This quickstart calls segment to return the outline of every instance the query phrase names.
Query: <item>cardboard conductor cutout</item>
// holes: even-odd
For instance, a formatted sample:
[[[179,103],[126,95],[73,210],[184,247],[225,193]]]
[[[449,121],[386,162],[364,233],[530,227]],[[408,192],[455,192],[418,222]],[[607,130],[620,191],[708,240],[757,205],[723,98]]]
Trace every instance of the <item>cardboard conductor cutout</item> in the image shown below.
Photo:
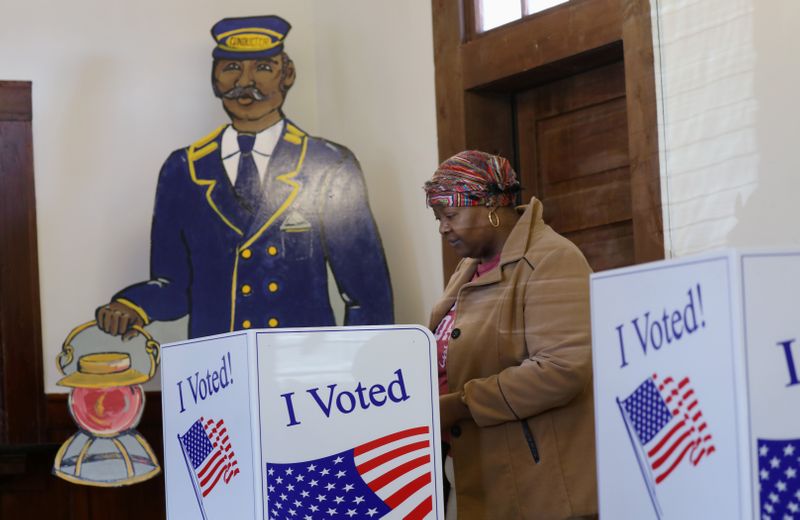
[[[363,175],[355,156],[343,146],[310,135],[284,116],[282,106],[296,78],[296,67],[283,46],[291,25],[277,15],[223,19],[210,30],[214,39],[212,85],[231,121],[190,145],[171,153],[159,175],[152,225],[150,279],[121,290],[110,303],[97,309],[100,327],[113,334],[124,334],[132,324],[174,320],[189,315],[188,336],[192,338],[241,329],[336,325],[328,294],[328,267],[332,273],[345,308],[344,325],[388,324],[393,322],[392,292],[382,245],[369,205]]]
[[[240,329],[336,325],[328,293],[328,271],[332,272],[344,309],[344,325],[388,324],[394,321],[390,280],[378,231],[369,207],[364,179],[356,157],[345,147],[309,134],[284,116],[282,106],[296,77],[295,66],[283,46],[291,24],[276,15],[224,19],[213,26],[212,86],[231,121],[187,147],[176,150],[166,160],[159,175],[151,231],[150,279],[123,289],[95,312],[100,330],[130,339],[153,321],[172,321],[188,316],[188,337],[193,338]],[[64,460],[57,458],[54,472],[73,481],[94,485],[110,485],[103,476],[100,480],[75,478],[79,469],[85,469],[70,451],[66,455],[75,470],[61,471]],[[60,370],[90,370],[96,363],[73,350],[59,358]],[[101,370],[114,371],[122,359],[111,359],[102,348],[96,353],[112,365]],[[141,414],[144,396],[139,388],[124,399],[132,399]],[[87,443],[95,438],[72,410]],[[114,485],[134,482],[128,477],[113,476]],[[111,353],[132,349],[128,344],[108,348]],[[149,463],[158,468],[155,457],[148,453]],[[76,366],[66,366],[80,357]]]

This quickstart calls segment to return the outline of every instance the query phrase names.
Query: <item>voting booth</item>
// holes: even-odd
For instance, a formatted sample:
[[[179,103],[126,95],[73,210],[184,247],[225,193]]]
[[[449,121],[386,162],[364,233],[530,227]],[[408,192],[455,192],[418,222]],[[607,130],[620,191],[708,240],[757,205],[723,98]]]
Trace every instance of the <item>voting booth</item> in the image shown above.
[[[672,519],[703,518],[772,519],[800,518],[800,312],[800,251],[745,252],[725,251],[716,254],[659,262],[592,275],[591,295],[600,518]]]
[[[436,343],[428,330],[418,326],[380,326],[243,331],[163,345],[161,370],[167,515],[168,519],[262,519],[443,518],[437,372],[435,363]]]

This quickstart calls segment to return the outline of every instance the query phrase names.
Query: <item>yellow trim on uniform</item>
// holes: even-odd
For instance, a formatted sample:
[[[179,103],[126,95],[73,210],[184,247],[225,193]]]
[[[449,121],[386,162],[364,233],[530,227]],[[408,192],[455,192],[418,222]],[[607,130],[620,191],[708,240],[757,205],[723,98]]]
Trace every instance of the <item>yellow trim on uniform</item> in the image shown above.
[[[233,47],[219,43],[218,44],[219,49],[231,52],[261,52],[269,50],[275,48],[283,43],[281,40],[273,41],[268,38],[263,38],[271,43],[265,45],[247,46],[249,47],[241,46]]]
[[[238,263],[239,257],[238,253],[235,257],[233,272],[233,276],[231,294],[231,308],[230,327],[230,331],[235,331],[235,312],[237,293],[236,291],[238,274]]]
[[[193,182],[198,185],[203,186],[207,186],[206,197],[209,204],[212,208],[223,221],[227,225],[239,235],[244,235],[243,231],[236,226],[221,212],[212,199],[211,194],[216,184],[216,180],[202,180],[197,178],[194,162],[204,157],[213,152],[218,148],[218,144],[211,141],[228,126],[223,124],[213,132],[188,148],[187,155],[190,175]]]
[[[247,33],[257,33],[270,35],[279,38],[284,38],[286,35],[273,30],[257,27],[250,28],[242,28],[233,30],[223,33],[219,34],[216,38],[218,42],[224,39],[228,36],[236,34]]]
[[[288,132],[299,137],[304,137],[306,134],[300,129],[292,124],[287,122],[286,127],[287,132]]]
[[[249,249],[244,249],[246,250],[241,251],[241,257],[245,259],[247,259],[251,258],[252,255],[252,251]]]
[[[293,134],[287,133],[284,136],[284,140],[293,144],[297,145],[301,144],[302,138]]]
[[[192,147],[197,148],[201,148],[203,147],[215,139],[220,132],[229,125],[226,124],[219,127],[202,138],[194,143],[193,143]]]
[[[299,183],[292,180],[299,172],[304,162],[308,144],[308,140],[304,133],[301,152],[298,161],[293,170],[284,174],[277,176],[276,179],[287,184],[292,187],[292,191],[282,204],[250,239],[238,248],[234,267],[233,278],[231,286],[231,322],[230,330],[233,332],[235,324],[235,315],[237,291],[238,261],[240,255],[252,245],[263,233],[268,228],[273,224],[282,213],[292,204],[296,197],[300,187]],[[271,245],[268,251],[274,257],[277,253],[277,248]],[[286,128],[293,127],[287,123]],[[243,328],[250,328],[246,327],[242,323]]]
[[[304,162],[307,150],[308,142],[307,137],[304,137],[302,143],[302,149],[295,169],[285,174],[276,177],[276,179],[292,187],[292,191],[283,203],[278,209],[265,223],[244,245],[239,248],[240,251],[251,246],[277,219],[292,204],[296,197],[300,187],[299,183],[292,180],[299,172]]]
[[[144,325],[148,325],[150,323],[150,319],[145,310],[131,301],[123,298],[116,298],[115,301],[121,303],[137,313],[144,323]]]

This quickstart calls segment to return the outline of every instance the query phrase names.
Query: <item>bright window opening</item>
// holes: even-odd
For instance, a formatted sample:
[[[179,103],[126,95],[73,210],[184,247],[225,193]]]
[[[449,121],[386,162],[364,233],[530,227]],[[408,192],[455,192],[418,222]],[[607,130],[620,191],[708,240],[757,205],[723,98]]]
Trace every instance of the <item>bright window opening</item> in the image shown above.
[[[569,0],[477,0],[476,6],[476,10],[478,21],[478,32],[484,32],[519,19],[524,16],[536,13],[566,2]]]
[[[525,0],[525,15],[533,14],[550,8],[563,3],[565,3],[569,0]]]

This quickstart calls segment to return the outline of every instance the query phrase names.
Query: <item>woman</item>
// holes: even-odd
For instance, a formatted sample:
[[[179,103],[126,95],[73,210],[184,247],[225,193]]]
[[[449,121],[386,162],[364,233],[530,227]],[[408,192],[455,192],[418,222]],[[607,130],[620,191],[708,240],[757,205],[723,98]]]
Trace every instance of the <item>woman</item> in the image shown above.
[[[542,222],[542,204],[534,198],[525,206],[513,208],[520,187],[515,173],[506,159],[477,151],[464,151],[442,163],[425,186],[428,205],[433,209],[441,234],[462,258],[432,314],[429,328],[436,331],[439,350],[441,427],[452,457],[458,520],[481,519],[537,519],[593,517],[597,511],[589,308],[589,266],[577,247]]]

